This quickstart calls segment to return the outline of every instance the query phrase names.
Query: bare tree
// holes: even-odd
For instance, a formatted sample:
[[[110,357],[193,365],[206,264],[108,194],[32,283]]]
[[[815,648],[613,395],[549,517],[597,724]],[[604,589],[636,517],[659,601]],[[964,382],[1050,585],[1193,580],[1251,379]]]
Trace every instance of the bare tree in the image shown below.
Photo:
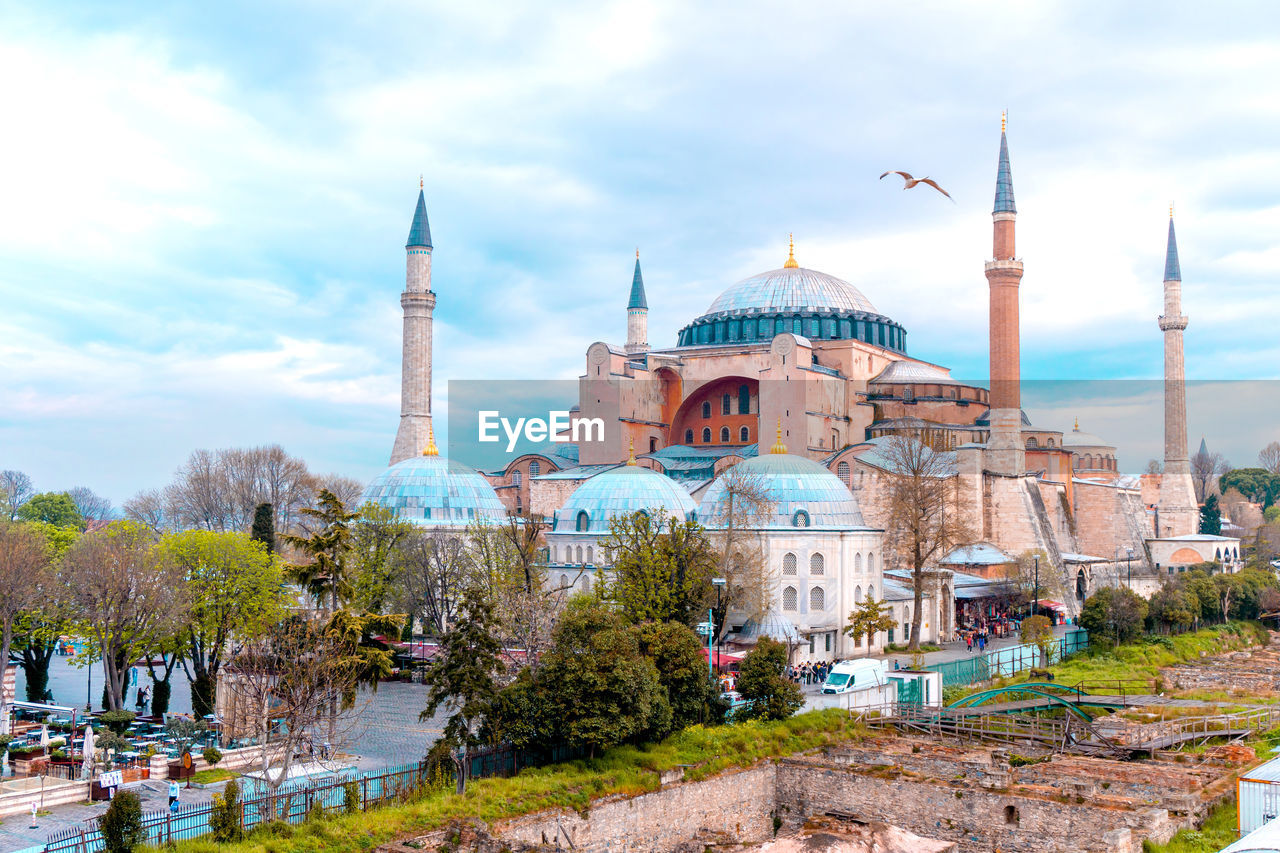
[[[884,501],[888,523],[886,534],[887,546],[912,572],[914,592],[910,650],[918,650],[926,566],[969,538],[964,519],[949,509],[959,503],[952,492],[958,487],[949,454],[935,451],[924,443],[910,436],[896,434],[888,437],[880,449],[889,469],[884,480]]]
[[[398,550],[399,575],[401,579],[402,598],[400,606],[422,622],[425,633],[440,638],[453,621],[463,589],[471,580],[472,563],[466,536],[451,531],[415,531],[405,538]]]
[[[172,510],[163,494],[158,490],[142,490],[123,503],[123,510],[126,518],[142,524],[158,535],[172,530]]]
[[[1189,459],[1194,490],[1197,501],[1203,503],[1207,495],[1217,490],[1217,483],[1220,477],[1230,469],[1230,465],[1221,454],[1209,452],[1202,441],[1201,448]]]
[[[1272,441],[1261,450],[1258,457],[1259,465],[1273,475],[1280,475],[1280,441]]]
[[[80,537],[68,550],[64,558],[69,599],[86,636],[96,644],[102,657],[109,710],[122,710],[128,664],[175,632],[186,613],[186,586],[183,571],[156,546],[149,531],[132,522],[115,522],[107,527]]]
[[[23,612],[35,607],[44,601],[52,574],[49,544],[35,527],[7,521],[0,521],[0,672],[10,659],[15,623]],[[8,734],[10,716],[6,692],[0,689],[0,734]]]
[[[1163,464],[1161,460],[1152,458],[1147,463],[1144,472],[1146,474],[1161,474],[1163,470]]]
[[[238,729],[252,731],[263,748],[259,766],[268,794],[275,795],[287,779],[297,756],[310,755],[322,761],[340,748],[358,720],[358,709],[350,708],[335,729],[331,709],[343,704],[355,693],[362,665],[357,651],[337,633],[318,620],[291,618],[275,625],[263,635],[246,643],[226,667],[221,682],[225,699],[219,714]],[[275,796],[268,796],[262,820],[277,818],[280,804]]]
[[[355,509],[359,509],[364,486],[361,482],[352,478],[336,474],[328,474],[315,479],[315,489],[327,489],[332,492],[348,507]]]
[[[315,481],[302,460],[288,455],[279,445],[261,447],[194,451],[183,466],[176,472],[174,482],[165,489],[165,500],[173,516],[174,526],[185,529],[198,528],[220,532],[247,531],[252,523],[256,505],[270,502],[274,508],[277,531],[293,531],[298,511],[308,505],[313,494]]]
[[[10,522],[16,519],[18,509],[36,493],[31,478],[23,472],[15,470],[0,471],[0,509]]]
[[[110,499],[100,496],[91,489],[84,486],[80,486],[69,489],[67,493],[86,522],[110,520],[114,515],[114,507]]]
[[[776,506],[765,482],[760,476],[734,466],[721,476],[721,497],[707,518],[701,520],[708,529],[707,534],[717,552],[720,574],[726,581],[720,611],[715,614],[722,633],[727,629],[726,613],[731,609],[743,611],[748,617],[759,617],[769,608],[778,574],[769,562],[767,549],[759,530],[767,524]]]

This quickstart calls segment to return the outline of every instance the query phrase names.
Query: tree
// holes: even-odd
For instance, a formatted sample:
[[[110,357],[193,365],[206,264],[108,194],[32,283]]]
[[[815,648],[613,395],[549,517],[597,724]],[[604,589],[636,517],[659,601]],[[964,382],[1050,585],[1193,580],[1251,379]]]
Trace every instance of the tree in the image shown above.
[[[747,704],[737,712],[737,718],[748,719],[780,720],[790,717],[802,706],[804,701],[802,692],[798,686],[784,677],[788,654],[787,646],[768,637],[761,637],[754,648],[742,661],[740,674],[737,680],[738,691]]]
[[[504,644],[504,655],[512,666],[525,665],[536,676],[542,655],[551,644],[551,632],[556,617],[585,569],[578,569],[572,580],[564,583],[549,580],[542,542],[542,533],[547,526],[542,516],[533,514],[521,517],[510,516],[504,526],[475,523],[467,531],[468,583],[480,586],[491,601]]]
[[[227,782],[222,794],[215,794],[212,799],[209,823],[213,841],[221,843],[229,843],[239,841],[244,836],[241,821],[239,797],[239,786],[234,778]]]
[[[895,434],[888,437],[880,449],[888,470],[885,480],[884,499],[888,524],[886,539],[893,550],[912,572],[913,598],[910,650],[918,650],[923,598],[927,565],[969,538],[963,520],[952,508],[959,503],[949,494],[956,486],[948,457],[912,436]]]
[[[1127,587],[1103,587],[1086,600],[1079,619],[1080,624],[1089,632],[1091,642],[1107,641],[1116,646],[1123,642],[1128,642],[1140,635],[1148,612],[1148,602]]]
[[[59,527],[85,529],[84,519],[71,498],[67,493],[41,493],[30,497],[17,511],[17,517],[22,520],[43,522]]]
[[[276,540],[274,522],[274,510],[272,504],[264,502],[259,504],[255,507],[253,521],[250,533],[250,538],[263,544],[268,554],[274,554],[276,549]]]
[[[241,643],[262,633],[270,625],[282,618],[286,604],[282,590],[282,574],[279,565],[261,543],[242,533],[219,533],[201,530],[190,530],[165,536],[159,545],[184,576],[189,604],[188,620],[179,633],[177,644],[182,667],[191,685],[193,711],[200,717],[213,713],[216,681],[223,662],[233,656]]]
[[[1175,633],[1187,630],[1193,623],[1199,613],[1199,601],[1180,583],[1166,583],[1153,593],[1148,602],[1148,620],[1153,628],[1159,628],[1162,633]]]
[[[1200,509],[1200,515],[1199,534],[1216,535],[1221,535],[1221,512],[1219,506],[1219,497],[1215,494],[1210,494],[1205,500]]]
[[[713,530],[709,535],[717,553],[719,576],[727,580],[714,621],[722,633],[728,630],[726,613],[732,609],[741,611],[749,617],[758,617],[764,614],[771,604],[776,578],[760,529],[766,525],[776,506],[765,480],[758,475],[735,466],[721,475],[721,498],[710,510],[707,518],[701,520]]]
[[[86,522],[110,520],[114,515],[114,508],[110,500],[97,494],[90,488],[83,486],[79,486],[69,490],[67,494],[72,500],[81,516]]]
[[[12,653],[25,673],[27,701],[44,702],[48,686],[50,665],[63,636],[71,630],[72,613],[66,594],[68,587],[63,578],[64,569],[62,559],[68,549],[81,534],[75,528],[60,528],[40,522],[25,522],[26,526],[38,531],[50,547],[51,570],[36,604],[22,613],[16,622]]]
[[[1258,458],[1259,466],[1275,476],[1280,476],[1280,441],[1272,441],[1265,446],[1260,452]]]
[[[262,503],[271,503],[277,531],[292,531],[299,510],[307,505],[314,493],[315,480],[301,459],[290,456],[278,445],[260,447],[194,451],[183,466],[176,471],[174,482],[165,489],[164,496],[176,528],[197,528],[222,532],[247,530],[250,526],[256,507]]]
[[[1210,453],[1202,440],[1200,448],[1190,459],[1190,466],[1195,496],[1198,502],[1203,502],[1221,476],[1229,470],[1229,464],[1220,453]]]
[[[2,470],[0,474],[0,514],[9,521],[17,520],[19,510],[35,493],[31,478],[23,472],[15,470]]]
[[[444,728],[443,739],[463,750],[464,760],[457,762],[458,794],[465,791],[466,765],[465,756],[472,747],[479,745],[481,725],[490,712],[498,691],[496,677],[501,668],[501,645],[495,635],[496,626],[491,606],[478,589],[472,588],[465,592],[460,603],[459,618],[441,637],[439,652],[426,672],[425,681],[429,689],[426,708],[420,713],[420,720],[428,720],[445,704],[454,709]]]
[[[79,538],[68,550],[65,556],[67,594],[85,636],[92,640],[102,658],[109,710],[122,710],[129,663],[173,634],[186,613],[186,584],[182,571],[161,549],[154,547],[149,532],[135,522],[119,521]]]
[[[171,509],[165,497],[160,491],[153,489],[141,491],[124,502],[123,507],[124,516],[147,527],[157,536],[174,527]]]
[[[1044,668],[1050,665],[1054,643],[1054,637],[1052,623],[1048,617],[1041,615],[1034,615],[1021,620],[1020,629],[1021,639],[1023,643],[1036,646],[1039,652],[1039,667]]]
[[[409,532],[398,546],[395,556],[398,581],[398,605],[420,621],[426,634],[437,638],[443,636],[452,623],[464,588],[470,583],[472,565],[466,538],[452,531],[434,530],[415,530]]]
[[[332,491],[321,489],[317,494],[317,506],[299,510],[305,525],[311,529],[304,535],[284,534],[282,540],[300,552],[305,561],[290,565],[289,576],[313,597],[317,607],[332,615],[353,598],[354,586],[348,563],[353,542],[352,523],[359,517],[358,513],[350,512]]]
[[[1163,464],[1160,460],[1152,458],[1146,464],[1144,471],[1145,474],[1156,475],[1163,473]]]
[[[141,801],[137,794],[129,790],[122,790],[117,792],[99,822],[105,853],[131,853],[146,844],[147,834],[142,818]]]
[[[710,674],[701,639],[685,625],[673,622],[659,623],[650,622],[637,626],[641,653],[654,662],[659,682],[666,691],[668,702],[672,711],[672,728],[677,731],[699,722],[716,723],[723,721],[725,708],[719,701],[719,691]]]
[[[536,684],[544,698],[546,713],[555,726],[553,734],[570,745],[586,747],[591,756],[620,743],[636,743],[664,736],[671,728],[672,711],[653,662],[641,654],[636,632],[600,601],[585,597],[571,598],[555,629],[552,647],[545,653]]]
[[[398,518],[393,510],[374,503],[367,503],[359,509],[359,516],[352,524],[352,555],[354,563],[354,605],[361,609],[380,612],[389,606],[395,594],[396,568],[396,550],[400,543],[414,531],[414,525]]]
[[[605,594],[618,604],[623,617],[634,623],[646,621],[674,621],[691,626],[702,620],[707,604],[714,600],[712,579],[717,566],[716,555],[697,523],[642,511],[610,519],[610,534],[600,543],[614,569]]]
[[[1238,586],[1229,575],[1214,575],[1212,579],[1213,588],[1216,594],[1216,601],[1222,622],[1228,622],[1232,604],[1235,598]]]
[[[869,596],[858,604],[850,614],[849,623],[842,631],[847,635],[853,637],[856,646],[861,646],[861,637],[866,637],[868,641],[867,647],[869,655],[876,634],[893,629],[896,624],[889,606]]]
[[[1237,488],[1249,501],[1268,507],[1280,501],[1280,475],[1275,475],[1263,468],[1244,468],[1227,471],[1218,479],[1220,490],[1225,493],[1229,488]]]
[[[8,665],[12,652],[15,626],[23,612],[36,607],[47,593],[52,577],[49,544],[39,529],[31,525],[0,520],[0,672]],[[9,734],[10,711],[5,691],[0,691],[0,734]]]

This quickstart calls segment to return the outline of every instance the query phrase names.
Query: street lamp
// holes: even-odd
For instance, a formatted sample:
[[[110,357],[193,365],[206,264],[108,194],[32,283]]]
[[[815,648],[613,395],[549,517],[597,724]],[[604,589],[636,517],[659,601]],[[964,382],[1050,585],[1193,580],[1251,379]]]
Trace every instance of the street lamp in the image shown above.
[[[1127,567],[1128,585],[1131,590],[1132,588],[1132,561],[1134,554],[1132,547],[1126,547],[1127,557]]]
[[[1031,614],[1034,618],[1037,612],[1038,596],[1039,585],[1038,578],[1039,557],[1037,553],[1034,557],[1035,572],[1034,577],[1034,589]]]

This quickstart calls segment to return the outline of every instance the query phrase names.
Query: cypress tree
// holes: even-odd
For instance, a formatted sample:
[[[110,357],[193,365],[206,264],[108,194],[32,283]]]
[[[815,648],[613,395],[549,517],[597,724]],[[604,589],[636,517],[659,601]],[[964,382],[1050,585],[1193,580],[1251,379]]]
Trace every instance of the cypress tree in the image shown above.
[[[1209,494],[1200,510],[1200,517],[1199,534],[1221,535],[1221,512],[1217,495]]]
[[[274,554],[276,549],[275,544],[274,515],[272,503],[261,503],[256,506],[251,532],[251,539],[264,543],[268,552]]]

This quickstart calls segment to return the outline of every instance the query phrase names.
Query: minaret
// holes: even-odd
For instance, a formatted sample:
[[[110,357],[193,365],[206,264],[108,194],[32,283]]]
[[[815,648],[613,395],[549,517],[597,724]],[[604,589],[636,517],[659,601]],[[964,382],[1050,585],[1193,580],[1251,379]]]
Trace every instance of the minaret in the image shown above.
[[[1187,437],[1183,333],[1189,321],[1181,312],[1181,276],[1171,206],[1164,276],[1164,312],[1157,321],[1164,335],[1164,430],[1165,446],[1164,463],[1159,496],[1157,538],[1193,534],[1198,531],[1199,514],[1190,468]]]
[[[627,307],[627,341],[624,349],[630,355],[642,353],[649,349],[647,338],[647,317],[648,309],[639,259],[639,250],[637,249],[633,280]]]
[[[406,288],[401,297],[403,312],[402,387],[401,419],[390,460],[391,465],[423,452],[424,448],[433,445],[431,416],[432,334],[433,314],[436,298],[431,289],[432,244],[423,188],[420,180],[420,191],[407,242]]]
[[[1002,130],[993,214],[993,260],[985,263],[985,274],[989,283],[990,409],[990,430],[984,468],[995,473],[1020,476],[1025,470],[1025,453],[1021,432],[1019,314],[1019,290],[1024,264],[1015,258],[1015,233],[1016,211],[1006,135],[1006,122],[1002,115]]]

